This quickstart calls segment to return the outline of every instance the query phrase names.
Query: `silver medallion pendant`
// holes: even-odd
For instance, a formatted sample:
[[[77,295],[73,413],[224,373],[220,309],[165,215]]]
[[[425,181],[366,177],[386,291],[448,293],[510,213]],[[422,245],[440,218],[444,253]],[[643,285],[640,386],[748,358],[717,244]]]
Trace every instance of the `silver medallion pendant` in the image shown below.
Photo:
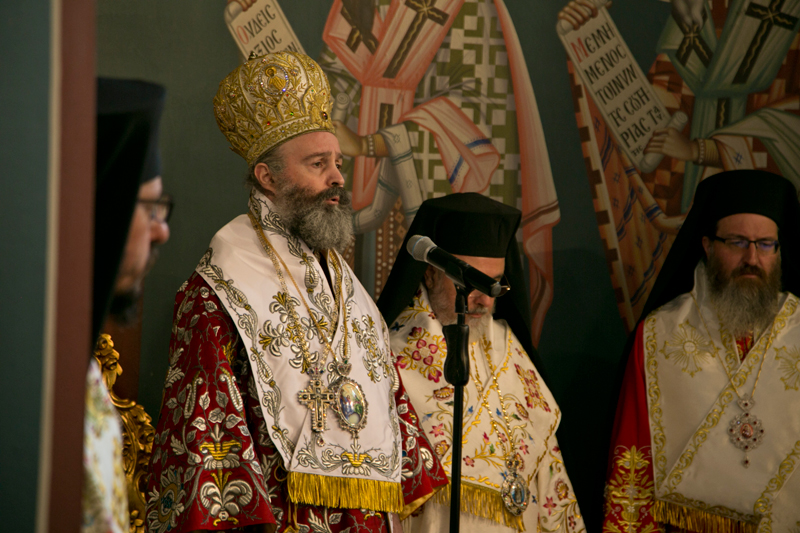
[[[356,382],[349,378],[344,377],[337,380],[332,386],[334,395],[332,407],[338,416],[340,425],[345,430],[350,432],[353,436],[357,436],[357,433],[366,426],[368,410],[368,403],[362,387]]]
[[[737,403],[743,412],[732,419],[729,425],[728,432],[731,443],[738,448],[745,452],[745,457],[742,462],[744,467],[749,467],[750,463],[747,453],[755,449],[760,445],[765,433],[760,420],[749,412],[756,403],[749,395],[744,395]]]
[[[529,490],[523,478],[516,472],[519,465],[519,461],[516,458],[507,460],[506,465],[508,469],[504,476],[504,481],[501,490],[501,495],[506,509],[515,516],[518,516],[524,512],[528,505],[529,501]]]

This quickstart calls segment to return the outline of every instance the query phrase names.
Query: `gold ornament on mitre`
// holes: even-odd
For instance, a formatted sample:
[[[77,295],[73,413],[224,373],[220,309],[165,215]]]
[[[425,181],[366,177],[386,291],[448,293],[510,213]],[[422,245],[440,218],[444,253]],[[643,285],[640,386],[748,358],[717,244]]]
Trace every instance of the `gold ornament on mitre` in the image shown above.
[[[231,149],[243,157],[251,167],[259,157],[270,149],[291,138],[304,133],[319,131],[336,133],[330,117],[331,93],[327,77],[316,62],[304,54],[288,51],[282,51],[249,60],[232,72],[221,82],[214,100],[215,115],[219,127],[231,144]]]

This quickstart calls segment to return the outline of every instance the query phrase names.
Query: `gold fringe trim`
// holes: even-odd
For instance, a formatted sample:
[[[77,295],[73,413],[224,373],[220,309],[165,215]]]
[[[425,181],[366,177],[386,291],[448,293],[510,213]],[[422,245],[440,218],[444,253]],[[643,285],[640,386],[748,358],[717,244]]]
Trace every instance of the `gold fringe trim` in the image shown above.
[[[499,491],[461,481],[461,503],[460,508],[461,512],[488,519],[505,526],[513,528],[521,532],[526,530],[521,516],[516,516],[509,512],[505,506]],[[451,489],[449,483],[433,496],[433,501],[441,505],[449,506]]]
[[[655,500],[651,513],[656,521],[669,524],[685,530],[708,533],[757,533],[758,523],[745,522],[733,518],[723,517],[709,512],[686,507],[674,503]]]
[[[395,513],[400,513],[404,507],[404,500],[401,484],[397,483],[354,478],[346,478],[294,472],[288,472],[288,492],[290,500],[296,503],[348,509],[365,509]]]

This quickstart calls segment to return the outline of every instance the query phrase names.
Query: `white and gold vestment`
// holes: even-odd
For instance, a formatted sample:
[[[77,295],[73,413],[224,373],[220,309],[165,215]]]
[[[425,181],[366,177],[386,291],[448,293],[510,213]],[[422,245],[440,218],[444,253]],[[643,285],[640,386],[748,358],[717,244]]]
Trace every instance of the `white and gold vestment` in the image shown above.
[[[741,362],[734,337],[721,323],[708,297],[703,263],[695,270],[695,286],[692,292],[680,296],[652,313],[644,323],[644,364],[652,454],[656,519],[675,523],[679,518],[704,527],[717,524],[721,531],[795,532],[800,530],[800,476],[793,475],[800,460],[800,316],[797,297],[790,293],[780,294],[780,309],[772,325],[754,339],[752,347]],[[751,398],[744,411],[738,404],[742,397]]]
[[[575,495],[565,469],[555,434],[561,418],[561,413],[552,395],[511,330],[503,320],[492,320],[479,339],[470,343],[470,380],[464,388],[464,408],[461,493],[462,531],[544,531],[579,532],[585,530]],[[449,474],[452,461],[453,387],[444,380],[443,369],[447,351],[441,324],[433,315],[426,289],[422,285],[411,305],[400,314],[392,327],[391,342],[404,385],[420,418],[420,425]],[[442,489],[422,508],[422,513],[407,519],[403,526],[409,531],[444,531],[449,521],[449,489]],[[527,485],[528,505],[517,517],[505,507],[501,492],[507,472],[506,461],[515,457],[521,462],[518,471]]]

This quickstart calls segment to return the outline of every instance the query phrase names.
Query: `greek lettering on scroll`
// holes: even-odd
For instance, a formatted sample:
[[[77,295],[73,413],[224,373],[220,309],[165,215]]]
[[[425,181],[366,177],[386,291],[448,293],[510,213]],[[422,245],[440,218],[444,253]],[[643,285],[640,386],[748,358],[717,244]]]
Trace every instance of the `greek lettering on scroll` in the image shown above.
[[[233,1],[227,5],[224,14],[225,22],[242,55],[246,60],[253,52],[257,57],[270,53],[285,50],[305,53],[304,49],[285,16],[277,0],[255,0],[245,9],[239,1]]]
[[[599,13],[576,31],[568,22],[561,20],[557,25],[558,34],[584,86],[603,116],[619,147],[642,173],[652,172],[664,157],[660,154],[645,154],[644,149],[656,130],[672,127],[681,131],[689,119],[680,111],[672,117],[656,94],[619,33],[605,6],[608,0],[594,0]]]

